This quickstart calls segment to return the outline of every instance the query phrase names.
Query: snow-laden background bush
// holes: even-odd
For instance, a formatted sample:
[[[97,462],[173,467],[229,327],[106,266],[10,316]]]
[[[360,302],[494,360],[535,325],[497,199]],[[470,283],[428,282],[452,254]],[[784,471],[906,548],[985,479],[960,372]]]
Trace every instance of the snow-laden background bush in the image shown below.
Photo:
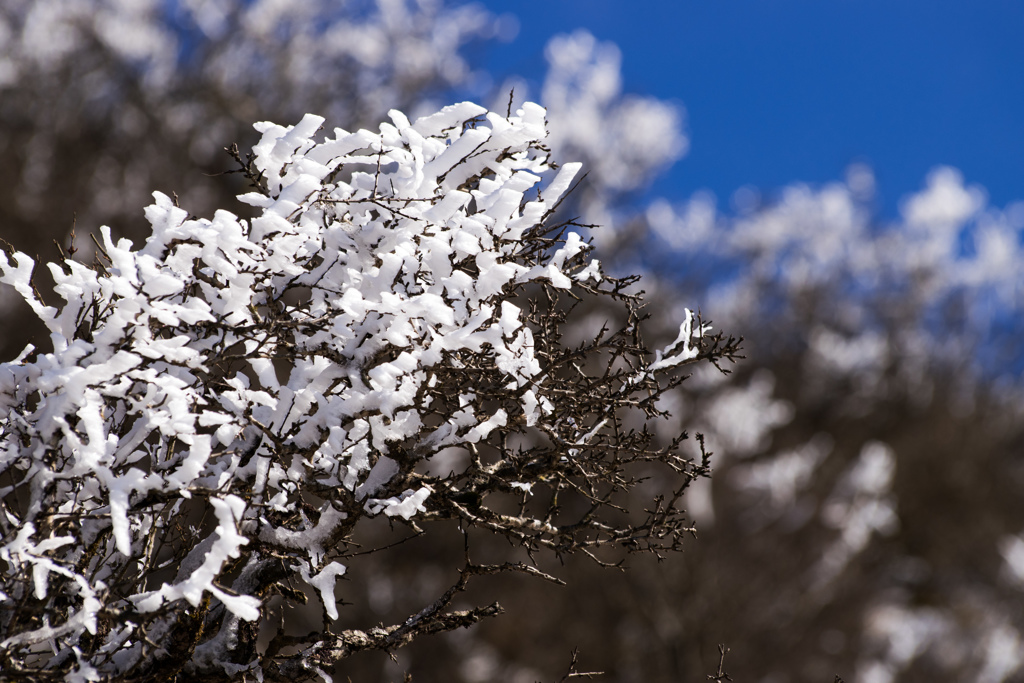
[[[419,635],[448,631],[500,613],[500,605],[449,611],[451,601],[475,575],[517,571],[557,581],[530,562],[474,563],[468,529],[486,530],[529,552],[583,553],[598,560],[605,545],[655,553],[676,550],[691,527],[677,503],[692,480],[707,472],[706,456],[685,457],[680,436],[664,449],[630,424],[662,416],[657,399],[682,381],[678,367],[731,357],[736,351],[688,311],[672,344],[650,355],[641,337],[641,299],[625,289],[634,281],[606,278],[579,234],[552,218],[581,166],[549,162],[543,108],[529,103],[508,119],[466,102],[412,122],[395,110],[377,132],[337,130],[318,141],[323,118],[307,115],[294,127],[257,123],[263,137],[241,168],[256,188],[238,199],[260,211],[251,221],[221,209],[210,219],[195,219],[160,192],[145,214],[153,232],[138,250],[103,227],[93,266],[68,258],[49,267],[61,305],[48,306],[32,285],[33,260],[21,252],[0,257],[1,280],[21,294],[50,331],[50,348],[29,348],[0,368],[3,586],[0,631],[4,671],[24,677],[73,680],[239,679],[282,680],[328,679],[336,663],[363,649],[395,650]],[[397,625],[331,632],[339,615],[335,581],[372,549],[354,541],[358,526],[381,515],[428,536],[439,522],[455,520],[466,533],[465,562],[456,584]],[[322,627],[295,639],[268,619],[274,592],[297,598],[313,592],[323,603]],[[602,328],[581,344],[563,345],[561,331],[577,300],[608,299],[628,325]],[[632,509],[626,495],[640,483],[641,466],[662,465],[657,494],[644,510]],[[257,642],[261,627],[271,629],[269,643]]]
[[[741,190],[732,203],[704,195],[639,202],[633,193],[686,152],[689,138],[680,106],[630,94],[618,68],[629,56],[583,32],[552,38],[545,53],[547,71],[499,81],[472,67],[489,40],[506,37],[508,22],[477,7],[437,2],[124,2],[79,0],[4,4],[0,145],[8,162],[0,170],[0,226],[6,239],[32,254],[54,253],[53,238],[66,250],[76,212],[78,260],[89,262],[94,248],[85,235],[104,223],[141,244],[146,229],[135,217],[153,189],[177,193],[192,212],[208,216],[242,190],[240,174],[218,175],[233,166],[218,150],[232,140],[248,148],[251,120],[297,121],[309,110],[349,127],[375,126],[391,107],[426,115],[450,88],[505,112],[513,84],[515,109],[532,96],[547,107],[555,156],[581,161],[588,176],[560,209],[606,228],[593,234],[606,272],[645,272],[644,284],[667,343],[677,334],[676,301],[698,303],[720,328],[746,335],[749,359],[727,381],[701,372],[661,403],[677,417],[657,428],[669,440],[685,426],[702,429],[716,454],[715,477],[690,487],[686,503],[701,533],[681,561],[649,565],[636,559],[622,576],[567,562],[570,587],[509,584],[516,597],[504,617],[402,649],[396,663],[348,660],[354,680],[396,680],[405,672],[457,681],[557,679],[574,645],[588,668],[605,670],[609,680],[697,680],[716,669],[720,641],[731,647],[725,666],[737,680],[852,681],[1010,680],[1019,675],[1024,624],[1020,447],[1020,246],[1024,217],[1019,203],[992,207],[981,189],[952,169],[937,169],[891,220],[877,217],[871,170],[858,166],[831,185]],[[461,542],[409,543],[367,557],[368,601],[339,610],[392,624],[447,585],[443,569],[463,553]],[[6,287],[5,359],[48,332]],[[616,314],[596,308],[579,327],[578,338]],[[581,613],[594,628],[566,629],[554,614]]]

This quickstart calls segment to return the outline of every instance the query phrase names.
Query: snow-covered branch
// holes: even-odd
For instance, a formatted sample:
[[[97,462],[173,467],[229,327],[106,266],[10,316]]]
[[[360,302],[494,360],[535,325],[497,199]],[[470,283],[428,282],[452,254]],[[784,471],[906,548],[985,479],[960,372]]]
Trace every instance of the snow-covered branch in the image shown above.
[[[289,656],[269,667],[255,641],[269,595],[309,591],[320,598],[328,618],[338,618],[335,582],[348,571],[353,532],[377,516],[411,527],[449,520],[504,536],[528,550],[597,553],[604,545],[656,552],[676,549],[690,527],[675,504],[690,480],[707,470],[678,452],[685,435],[655,449],[649,431],[628,429],[623,420],[658,418],[657,398],[680,383],[679,366],[734,356],[738,347],[689,313],[674,344],[654,356],[643,343],[641,301],[626,281],[605,277],[571,224],[556,223],[553,209],[571,186],[579,164],[554,165],[548,157],[544,109],[530,103],[508,118],[464,102],[412,122],[396,110],[378,131],[322,131],[324,119],[309,114],[293,127],[257,123],[262,136],[244,168],[259,185],[239,199],[258,212],[250,221],[222,209],[210,219],[195,218],[162,193],[145,212],[153,232],[140,248],[102,228],[93,266],[70,259],[49,266],[61,304],[47,304],[32,283],[34,263],[25,253],[0,254],[1,281],[15,288],[49,330],[51,349],[31,349],[0,367],[3,600],[4,669],[28,676],[148,680],[157,669],[227,679],[244,671],[320,675],[323,665],[358,649],[398,647],[419,634],[463,626],[500,609],[432,615],[357,647],[316,632],[300,643],[309,657]],[[561,329],[578,301],[597,299],[619,308],[626,325],[570,348],[561,343]],[[605,518],[651,464],[665,465],[669,487],[645,515],[628,521]],[[464,453],[462,465],[440,475],[425,473],[441,453]]]

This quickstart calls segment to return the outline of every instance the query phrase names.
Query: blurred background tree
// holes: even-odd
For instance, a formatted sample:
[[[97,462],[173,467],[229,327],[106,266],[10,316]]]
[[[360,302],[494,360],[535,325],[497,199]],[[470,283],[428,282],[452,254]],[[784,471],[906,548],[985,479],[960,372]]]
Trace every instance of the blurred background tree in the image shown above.
[[[661,563],[633,560],[625,573],[573,562],[560,569],[570,588],[503,579],[508,613],[496,621],[417,643],[392,661],[369,655],[348,662],[351,680],[400,680],[407,670],[417,679],[467,681],[556,679],[577,646],[582,667],[617,681],[700,681],[717,667],[719,641],[730,645],[726,668],[736,681],[829,681],[838,672],[847,682],[1020,680],[1024,657],[1022,445],[1021,205],[993,206],[952,168],[935,170],[892,220],[879,217],[872,170],[855,164],[842,181],[820,186],[793,185],[767,196],[743,190],[733,210],[722,212],[711,197],[652,199],[639,193],[689,147],[679,106],[623,92],[619,49],[583,31],[550,39],[546,75],[498,81],[472,66],[494,40],[509,38],[509,21],[477,6],[418,0],[285,2],[228,0],[10,0],[0,10],[0,233],[23,250],[49,255],[56,239],[67,250],[77,215],[76,247],[89,254],[85,235],[105,223],[136,240],[150,191],[177,192],[199,215],[242,188],[222,147],[253,142],[252,120],[295,121],[309,110],[351,130],[377,121],[393,106],[415,114],[457,97],[485,98],[495,111],[530,97],[528,82],[540,82],[557,158],[585,161],[589,176],[564,211],[606,227],[593,233],[607,267],[643,271],[656,317],[670,325],[677,307],[699,305],[716,327],[747,336],[748,357],[728,380],[700,373],[669,401],[676,422],[665,427],[665,439],[682,429],[703,432],[715,454],[713,479],[687,495],[699,532],[684,557]],[[413,542],[393,550],[363,577],[370,597],[341,610],[387,623],[445,583],[435,563],[442,549]],[[4,357],[16,356],[34,330],[5,291]]]

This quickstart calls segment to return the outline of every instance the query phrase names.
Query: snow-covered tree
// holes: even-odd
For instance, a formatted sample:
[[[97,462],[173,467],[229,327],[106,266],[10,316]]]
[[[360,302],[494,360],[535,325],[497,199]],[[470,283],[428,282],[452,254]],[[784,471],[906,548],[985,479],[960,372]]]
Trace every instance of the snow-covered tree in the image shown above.
[[[690,507],[704,532],[692,566],[662,584],[672,603],[709,606],[693,615],[683,640],[702,628],[734,643],[731,672],[820,681],[840,672],[846,681],[1011,680],[1020,670],[1019,644],[1024,639],[1017,549],[1024,510],[1019,474],[1024,283],[1019,266],[1023,219],[1020,205],[990,206],[982,188],[970,185],[952,168],[935,169],[921,191],[906,198],[896,220],[880,220],[874,209],[874,178],[867,167],[853,166],[844,181],[815,188],[797,184],[761,198],[747,189],[734,199],[739,211],[722,213],[706,194],[678,204],[660,200],[640,218],[651,239],[632,253],[661,275],[660,291],[682,291],[704,303],[720,323],[747,336],[750,358],[728,383],[710,376],[670,400],[681,422],[703,432],[717,457],[714,479],[692,491]],[[758,581],[751,581],[750,566],[759,566]],[[666,614],[662,629],[679,622]]]
[[[162,193],[145,212],[152,232],[140,249],[102,229],[91,266],[70,257],[49,266],[61,304],[49,305],[32,284],[34,261],[22,252],[0,256],[1,281],[14,287],[50,331],[49,348],[30,348],[0,368],[0,513],[2,573],[0,652],[4,674],[34,680],[299,680],[327,678],[339,662],[362,649],[393,651],[421,635],[449,631],[501,612],[498,603],[461,610],[451,604],[476,576],[516,571],[558,582],[538,567],[535,556],[585,554],[601,563],[606,547],[658,554],[676,550],[692,528],[679,505],[684,490],[709,468],[701,447],[683,452],[684,433],[658,446],[646,424],[665,415],[658,400],[683,382],[681,367],[733,358],[738,347],[687,311],[674,341],[656,354],[648,351],[641,332],[642,301],[627,279],[608,278],[572,225],[554,218],[580,164],[555,165],[548,156],[543,108],[529,103],[507,118],[466,102],[414,121],[394,110],[377,131],[319,133],[324,119],[307,114],[295,127],[258,123],[262,138],[240,168],[254,189],[238,199],[258,212],[250,221],[222,209],[210,219],[193,218]],[[451,530],[454,523],[466,538],[457,581],[397,624],[338,628],[340,591],[351,602],[367,599],[358,579],[342,590],[337,581],[389,542]],[[600,326],[579,344],[561,339],[579,301],[602,300],[621,313],[623,326]],[[309,594],[323,605],[316,627],[296,637],[269,616],[272,597],[300,603]],[[500,536],[513,546],[503,561],[484,563],[476,559],[473,531]],[[362,538],[362,530],[380,518],[393,522],[398,532]],[[654,470],[658,479],[643,485],[647,506],[635,506],[637,486]]]
[[[67,234],[78,214],[77,259],[91,261],[93,245],[81,236],[103,223],[140,244],[147,228],[135,215],[153,188],[176,193],[194,214],[210,215],[239,192],[245,174],[229,174],[221,146],[234,140],[248,147],[250,120],[296,121],[308,110],[353,127],[375,125],[394,106],[415,116],[435,110],[432,99],[484,98],[503,113],[514,85],[513,111],[534,96],[546,107],[554,157],[583,161],[586,178],[560,205],[561,214],[604,226],[593,234],[606,272],[645,272],[651,339],[673,340],[686,303],[698,301],[720,326],[747,336],[751,357],[728,380],[699,370],[683,391],[667,391],[658,404],[675,418],[658,422],[657,436],[671,441],[684,427],[703,431],[716,455],[716,477],[691,486],[686,502],[702,533],[680,561],[648,565],[635,557],[622,576],[570,560],[559,573],[571,586],[519,585],[506,617],[409,646],[394,669],[345,663],[354,680],[399,679],[404,668],[466,682],[549,679],[567,650],[579,645],[582,660],[615,680],[671,681],[701,679],[717,665],[719,641],[731,646],[727,667],[736,679],[873,681],[957,679],[993,682],[1019,676],[1024,607],[1019,450],[1022,286],[1019,263],[1023,213],[1019,204],[996,208],[952,169],[938,169],[892,220],[877,217],[870,170],[859,166],[835,184],[741,191],[728,211],[708,196],[670,197],[640,207],[630,194],[683,154],[688,143],[681,107],[629,93],[618,68],[630,56],[584,32],[553,37],[546,49],[547,71],[499,81],[475,70],[474,47],[502,33],[506,24],[476,6],[424,0],[269,1],[204,0],[13,0],[0,6],[0,143],[7,163],[0,172],[0,232],[33,256],[70,244]],[[342,621],[397,623],[444,591],[452,559],[464,556],[460,535],[443,543],[412,540],[391,550],[359,556],[344,578],[367,574],[368,599],[338,609]],[[31,335],[45,340],[47,329],[3,287],[5,360],[15,356]],[[616,301],[586,296],[564,338],[575,345],[607,320],[628,324]],[[583,613],[594,628],[567,631],[552,614]]]

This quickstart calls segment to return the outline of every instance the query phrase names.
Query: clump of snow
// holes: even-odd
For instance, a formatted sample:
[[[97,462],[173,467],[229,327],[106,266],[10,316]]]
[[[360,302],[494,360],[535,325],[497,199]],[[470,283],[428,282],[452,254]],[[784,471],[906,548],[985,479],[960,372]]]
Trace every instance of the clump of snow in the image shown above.
[[[788,402],[774,397],[775,378],[767,370],[761,370],[753,376],[747,386],[730,386],[724,389],[710,401],[702,414],[702,423],[706,424],[709,437],[710,449],[720,453],[724,456],[746,457],[764,448],[769,442],[772,430],[777,427],[788,423],[793,417],[793,406]]]
[[[852,558],[865,549],[873,534],[890,535],[899,527],[895,498],[891,492],[896,466],[895,452],[886,444],[873,440],[863,446],[858,458],[844,474],[833,492],[825,502],[822,513],[823,522],[840,532],[839,538],[828,547],[813,570],[815,580],[819,586],[827,583],[846,567]]]

